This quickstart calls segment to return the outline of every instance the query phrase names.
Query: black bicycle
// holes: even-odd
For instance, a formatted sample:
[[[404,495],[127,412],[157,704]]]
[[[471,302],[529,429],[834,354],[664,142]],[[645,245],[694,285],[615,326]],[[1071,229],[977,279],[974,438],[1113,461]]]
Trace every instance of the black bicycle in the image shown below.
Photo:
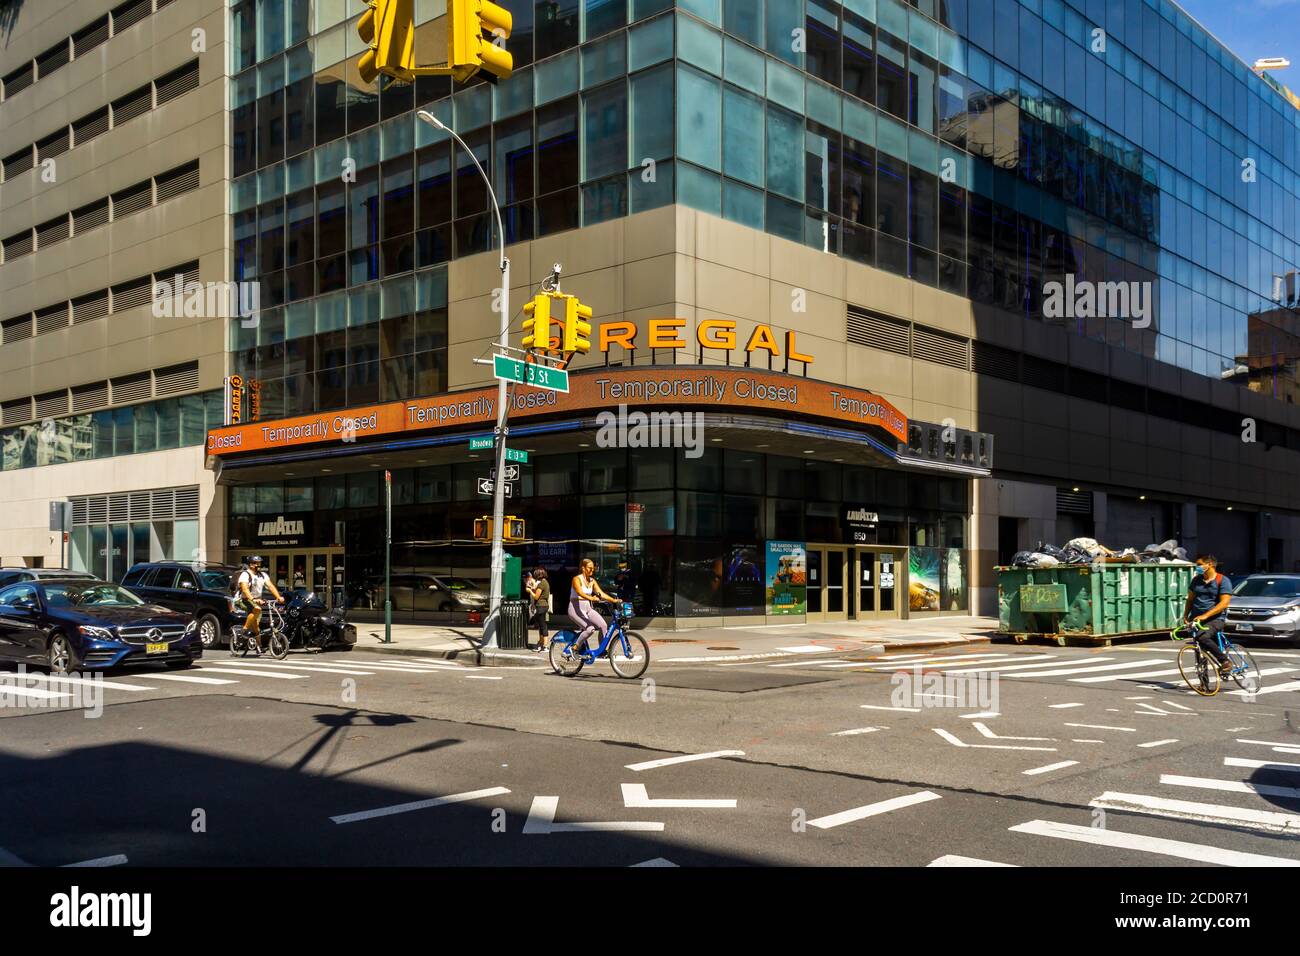
[[[282,660],[287,656],[289,649],[289,640],[285,632],[284,616],[275,602],[264,602],[266,612],[262,621],[261,632],[266,638],[264,645],[270,656],[277,660]],[[235,657],[244,657],[254,651],[254,642],[242,626],[234,630],[230,642],[230,654]]]

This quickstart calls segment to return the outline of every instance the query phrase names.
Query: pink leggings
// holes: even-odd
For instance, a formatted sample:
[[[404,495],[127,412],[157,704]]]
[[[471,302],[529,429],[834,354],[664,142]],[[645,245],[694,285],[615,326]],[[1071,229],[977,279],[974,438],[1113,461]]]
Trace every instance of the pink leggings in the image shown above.
[[[592,630],[598,631],[602,642],[608,629],[607,623],[594,609],[591,602],[586,600],[571,600],[568,611],[569,617],[578,625],[583,626],[575,646],[581,648],[586,646],[586,641]]]

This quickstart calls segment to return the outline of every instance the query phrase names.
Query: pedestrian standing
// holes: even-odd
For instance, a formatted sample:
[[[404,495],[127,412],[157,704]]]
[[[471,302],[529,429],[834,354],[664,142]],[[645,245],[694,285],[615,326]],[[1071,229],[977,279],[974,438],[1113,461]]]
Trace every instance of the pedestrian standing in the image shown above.
[[[547,571],[539,567],[532,572],[525,584],[525,588],[530,595],[532,607],[532,622],[538,629],[538,643],[534,650],[539,653],[545,653],[547,649],[548,627],[548,616],[550,611],[551,591]]]

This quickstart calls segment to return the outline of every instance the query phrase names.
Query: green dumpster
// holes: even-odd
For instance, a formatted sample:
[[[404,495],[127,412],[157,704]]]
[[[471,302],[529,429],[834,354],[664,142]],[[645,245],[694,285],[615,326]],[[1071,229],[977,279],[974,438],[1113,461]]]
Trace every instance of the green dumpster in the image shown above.
[[[1064,645],[1067,639],[1100,642],[1112,638],[1171,630],[1180,620],[1194,568],[1191,563],[1155,564],[1114,564],[1096,563],[1088,565],[1062,565],[1046,568],[998,567],[999,632],[1023,640],[1030,637],[1048,637]]]

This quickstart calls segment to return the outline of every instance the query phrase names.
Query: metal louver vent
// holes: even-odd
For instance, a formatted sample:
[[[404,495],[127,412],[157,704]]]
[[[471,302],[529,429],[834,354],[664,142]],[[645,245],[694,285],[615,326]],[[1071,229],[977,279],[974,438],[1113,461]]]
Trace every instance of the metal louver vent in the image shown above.
[[[137,402],[151,397],[151,377],[149,373],[143,373],[137,375],[111,379],[113,405],[131,402]]]
[[[0,404],[0,424],[11,424],[30,420],[32,416],[32,400],[30,396],[25,398],[12,400]]]
[[[193,519],[199,517],[199,486],[189,486],[182,488],[176,488],[175,493],[175,519]]]
[[[125,216],[149,207],[152,203],[152,181],[145,181],[131,186],[112,195],[113,215],[115,219]]]
[[[147,491],[129,492],[129,515],[132,520],[149,520],[152,516],[151,493]]]
[[[157,179],[157,202],[162,202],[188,192],[196,190],[199,186],[199,165],[197,160],[186,165],[159,175]]]
[[[68,414],[69,406],[69,400],[67,390],[42,394],[35,396],[35,417],[41,419],[64,415]]]
[[[70,220],[66,214],[57,218],[38,225],[36,229],[37,243],[39,249],[47,246],[67,239],[70,234]]]
[[[6,181],[25,171],[32,169],[34,165],[34,151],[28,146],[3,159],[4,174]]]
[[[27,230],[3,240],[4,261],[9,261],[32,252],[34,247],[32,230]]]
[[[199,371],[197,362],[192,362],[155,371],[155,396],[162,396],[197,389],[199,385]]]
[[[82,498],[75,498],[71,500],[72,506],[72,520],[74,525],[83,525],[87,523],[89,512],[88,503],[88,499]]]
[[[1014,382],[1019,381],[1019,353],[1012,350],[974,340],[972,344],[972,368],[975,373]]]
[[[105,224],[109,221],[110,213],[109,201],[104,199],[73,210],[73,229],[75,234],[80,234]]]
[[[153,89],[152,84],[147,84],[111,102],[114,127],[118,127],[131,120],[150,111],[153,107]]]
[[[88,114],[73,122],[72,127],[75,145],[80,145],[107,131],[110,127],[110,119],[109,110],[107,106]]]
[[[64,127],[36,143],[38,158],[42,160],[59,155],[67,151],[71,146],[71,135],[69,127]]]
[[[1056,494],[1057,510],[1058,514],[1068,514],[1091,515],[1093,510],[1093,500],[1091,492],[1076,492],[1064,489],[1058,489]]]
[[[0,324],[2,344],[8,344],[32,337],[33,332],[32,319],[30,315],[11,318]]]
[[[41,335],[67,327],[69,325],[67,303],[65,302],[57,305],[48,307],[39,311],[35,315],[35,335]]]
[[[1066,385],[1066,367],[1058,363],[1028,355],[1022,355],[1022,379],[1024,384],[1053,391],[1064,392]]]
[[[160,106],[190,91],[199,88],[199,64],[197,58],[179,69],[159,78],[155,83],[156,89],[156,105]]]
[[[129,519],[129,497],[126,493],[109,495],[108,498],[108,520],[112,522],[121,522]]]
[[[173,489],[152,491],[152,499],[151,514],[154,519],[165,519],[172,518],[175,510]]]
[[[40,55],[37,59],[37,66],[38,76],[42,79],[56,71],[70,62],[71,54],[68,38],[65,37],[60,43]]]
[[[112,312],[120,312],[138,306],[146,304],[152,301],[152,281],[146,276],[112,287]]]
[[[970,365],[969,348],[969,340],[963,337],[917,325],[913,329],[912,353],[916,358],[959,369],[968,370]]]
[[[108,382],[104,381],[76,387],[72,389],[72,411],[75,413],[93,410],[108,404],[109,392]]]
[[[103,523],[107,521],[108,515],[108,499],[103,496],[97,496],[92,498],[87,499],[87,522],[91,524]]]
[[[107,316],[109,310],[109,301],[108,290],[104,289],[72,300],[73,325]]]
[[[103,17],[75,33],[72,38],[75,56],[80,57],[90,50],[106,41],[109,35],[109,17],[105,14]]]
[[[847,338],[849,342],[881,350],[905,355],[910,353],[910,323],[905,321],[854,307],[850,307],[847,316]]]
[[[5,76],[3,80],[5,98],[10,97],[31,86],[35,79],[34,64],[30,61],[18,69]]]
[[[151,12],[151,0],[131,0],[120,5],[112,11],[114,35],[119,34],[124,30],[148,17]]]

